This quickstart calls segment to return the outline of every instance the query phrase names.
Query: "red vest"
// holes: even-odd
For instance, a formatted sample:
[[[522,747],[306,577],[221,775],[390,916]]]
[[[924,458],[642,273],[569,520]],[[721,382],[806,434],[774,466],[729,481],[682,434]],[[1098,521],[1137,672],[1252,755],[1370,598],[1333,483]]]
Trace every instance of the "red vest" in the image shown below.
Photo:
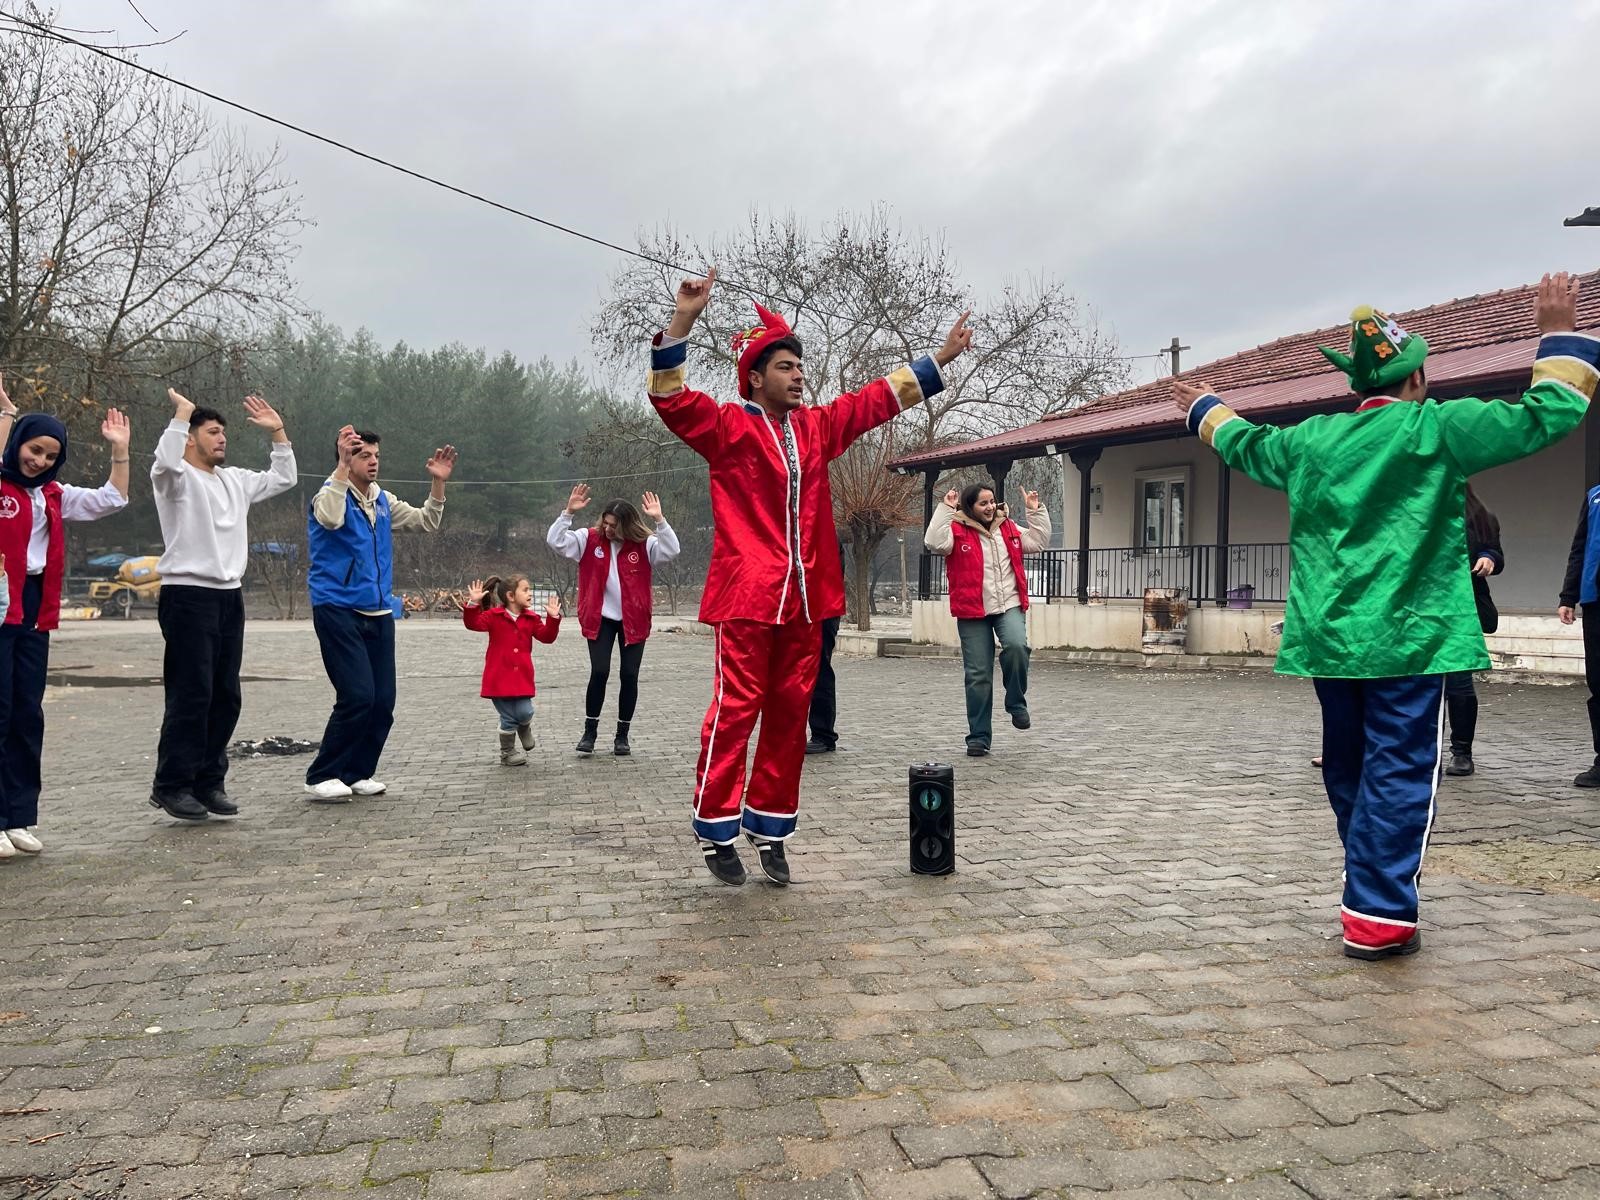
[[[10,604],[5,624],[20,624],[23,617],[23,590],[27,577],[28,547],[33,527],[33,504],[30,492],[6,480],[0,480],[0,552],[4,557]],[[47,510],[47,557],[43,577],[43,590],[36,626],[37,630],[48,631],[58,628],[61,592],[65,564],[63,524],[61,514],[62,485],[53,481],[41,489]]]
[[[578,571],[578,614],[580,630],[586,639],[593,640],[599,636],[603,602],[613,554],[617,552],[617,567],[620,587],[624,644],[631,645],[646,640],[651,630],[652,608],[652,576],[646,543],[641,541],[620,542],[620,551],[597,527],[589,530]]]
[[[946,564],[948,598],[952,615],[959,619],[976,619],[986,616],[983,592],[985,538],[967,524],[957,521],[950,527],[955,542]],[[1009,517],[1000,523],[1000,531],[1006,546],[1015,578],[1021,610],[1027,611],[1029,602],[1019,527]]]

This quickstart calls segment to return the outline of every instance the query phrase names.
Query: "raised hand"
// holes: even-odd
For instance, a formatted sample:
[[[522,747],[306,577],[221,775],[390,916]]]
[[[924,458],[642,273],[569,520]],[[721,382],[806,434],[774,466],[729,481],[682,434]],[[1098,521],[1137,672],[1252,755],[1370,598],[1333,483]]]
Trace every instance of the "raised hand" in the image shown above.
[[[590,498],[590,489],[586,483],[578,483],[571,491],[566,506],[566,511],[569,515],[577,512],[588,505]]]
[[[348,469],[354,455],[364,443],[354,427],[348,424],[341,428],[337,436],[337,448],[340,467]]]
[[[642,495],[641,511],[653,521],[659,522],[663,519],[661,503],[658,496],[654,492],[646,491]]]
[[[1565,272],[1544,275],[1537,288],[1535,303],[1535,321],[1542,335],[1572,332],[1577,328],[1577,304],[1579,293],[1579,280]]]
[[[244,403],[247,413],[247,419],[250,423],[271,433],[275,433],[284,429],[284,421],[265,400],[255,394],[245,398]]]
[[[484,582],[480,579],[474,579],[468,586],[467,600],[469,605],[475,607],[480,606],[485,594]]]
[[[116,408],[109,408],[101,427],[101,435],[114,451],[127,448],[130,441],[130,429],[128,417]]]
[[[1196,400],[1205,394],[1214,394],[1213,390],[1207,385],[1203,383],[1194,385],[1175,379],[1172,383],[1172,397],[1174,405],[1180,410],[1186,413]]]
[[[425,469],[431,478],[442,483],[449,479],[459,454],[453,446],[446,445],[435,450],[434,454],[425,462]]]
[[[193,402],[188,399],[174,389],[169,387],[167,396],[174,406],[174,419],[185,423],[189,422],[195,406]]]
[[[972,310],[966,310],[956,321],[948,333],[942,346],[933,356],[941,367],[947,365],[971,346],[973,330],[968,323]]]
[[[1026,511],[1031,513],[1039,510],[1041,504],[1038,491],[1029,491],[1024,489],[1022,493]]]
[[[943,498],[943,503],[949,508],[954,509],[959,506],[959,492],[954,488],[950,488]]]
[[[3,378],[0,378],[0,416],[15,418],[18,414],[18,408],[6,392],[3,383]]]
[[[676,312],[689,317],[691,321],[702,313],[708,304],[716,277],[716,270],[713,266],[704,278],[686,280],[681,283],[676,294]]]
[[[548,619],[559,619],[561,615],[561,607],[559,598],[553,592],[547,600],[545,608],[545,614]]]

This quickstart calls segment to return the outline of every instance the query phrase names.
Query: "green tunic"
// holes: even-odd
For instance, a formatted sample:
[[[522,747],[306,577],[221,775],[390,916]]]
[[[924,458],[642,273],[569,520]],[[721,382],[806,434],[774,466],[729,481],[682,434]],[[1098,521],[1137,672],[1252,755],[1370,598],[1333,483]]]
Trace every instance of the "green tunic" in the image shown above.
[[[1231,466],[1263,485],[1288,493],[1291,576],[1277,672],[1325,678],[1382,678],[1486,669],[1491,665],[1478,622],[1470,576],[1463,514],[1468,476],[1540,451],[1576,429],[1594,389],[1593,358],[1573,356],[1573,343],[1594,340],[1569,336],[1544,339],[1531,386],[1519,402],[1474,399],[1370,402],[1359,411],[1316,416],[1291,427],[1260,426],[1240,417],[1214,396],[1203,396],[1190,408],[1189,425]]]

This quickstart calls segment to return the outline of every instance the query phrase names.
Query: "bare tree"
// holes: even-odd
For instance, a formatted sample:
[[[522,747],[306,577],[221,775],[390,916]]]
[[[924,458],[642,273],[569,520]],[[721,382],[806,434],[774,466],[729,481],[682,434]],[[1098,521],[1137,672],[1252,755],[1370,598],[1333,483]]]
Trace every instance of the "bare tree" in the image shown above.
[[[0,365],[25,379],[44,406],[70,417],[120,390],[117,385],[158,355],[168,368],[217,352],[220,329],[292,307],[288,264],[304,222],[292,184],[280,175],[277,152],[255,155],[233,134],[165,85],[126,66],[14,28],[0,42]],[[30,5],[28,18],[47,22],[49,17]]]
[[[1015,428],[1122,386],[1127,372],[1112,343],[1064,286],[1039,276],[976,303],[942,240],[906,234],[882,207],[859,216],[845,214],[815,233],[792,215],[768,218],[754,212],[739,232],[701,244],[664,227],[640,236],[639,250],[651,260],[632,263],[613,277],[611,292],[592,325],[593,341],[611,365],[638,364],[646,341],[661,328],[685,269],[718,266],[718,291],[691,336],[700,364],[709,359],[733,374],[732,336],[752,323],[751,298],[786,315],[805,345],[805,379],[811,403],[827,402],[938,346],[957,315],[973,309],[974,347],[946,372],[946,390],[862,443],[833,466],[835,525],[850,532],[857,620],[870,622],[870,604],[864,602],[872,558],[886,533],[921,521],[914,483],[884,470],[890,457]],[[635,434],[642,439],[671,439],[660,427]]]

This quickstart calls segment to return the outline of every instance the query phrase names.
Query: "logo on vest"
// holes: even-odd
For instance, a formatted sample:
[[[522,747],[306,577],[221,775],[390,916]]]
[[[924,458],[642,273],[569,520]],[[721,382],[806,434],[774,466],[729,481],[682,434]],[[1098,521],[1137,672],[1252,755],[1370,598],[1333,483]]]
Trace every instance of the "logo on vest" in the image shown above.
[[[601,547],[597,546],[593,553],[596,558],[602,559],[606,557],[604,549]]]
[[[20,505],[14,497],[8,495],[0,497],[0,518],[8,519],[16,517],[20,511]]]
[[[639,561],[639,555],[637,551],[630,551],[627,557],[629,562],[635,564]]]
[[[966,553],[970,551],[971,547],[968,543],[962,542],[959,548],[962,553]]]

